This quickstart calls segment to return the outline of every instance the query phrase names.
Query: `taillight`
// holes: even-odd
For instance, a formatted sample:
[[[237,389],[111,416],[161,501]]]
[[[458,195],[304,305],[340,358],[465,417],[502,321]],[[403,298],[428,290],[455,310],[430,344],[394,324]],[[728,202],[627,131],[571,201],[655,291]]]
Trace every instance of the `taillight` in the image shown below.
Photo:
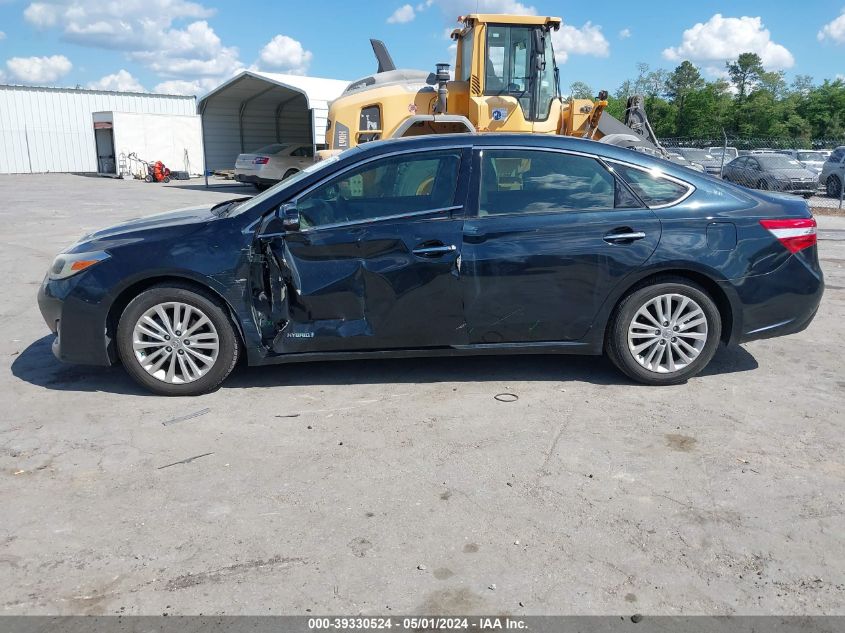
[[[270,159],[268,158],[270,157],[257,157],[253,159],[253,164],[263,165],[268,163]]]
[[[812,218],[802,219],[776,219],[760,220],[760,224],[774,235],[790,252],[794,253],[817,244],[816,220]]]

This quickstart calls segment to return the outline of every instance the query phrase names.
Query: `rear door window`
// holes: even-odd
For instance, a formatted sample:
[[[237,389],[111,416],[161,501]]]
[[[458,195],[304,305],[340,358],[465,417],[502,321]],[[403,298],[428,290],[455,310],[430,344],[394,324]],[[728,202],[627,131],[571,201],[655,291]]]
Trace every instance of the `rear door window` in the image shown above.
[[[683,199],[692,190],[692,186],[666,177],[655,171],[648,171],[618,163],[613,163],[613,168],[631,187],[640,199],[652,208],[672,205]]]
[[[570,154],[559,152],[494,149],[483,151],[482,162],[479,216],[502,215],[506,214],[581,211],[603,209],[642,207],[641,203],[597,160],[588,156]]]

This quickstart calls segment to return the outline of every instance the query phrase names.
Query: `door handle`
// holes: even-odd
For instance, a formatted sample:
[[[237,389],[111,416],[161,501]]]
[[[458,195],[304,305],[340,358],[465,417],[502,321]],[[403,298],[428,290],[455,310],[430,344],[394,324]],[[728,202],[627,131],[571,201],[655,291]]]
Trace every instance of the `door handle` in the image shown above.
[[[434,257],[454,252],[458,249],[455,245],[442,245],[421,246],[416,248],[411,252],[415,255],[423,257]]]
[[[610,233],[606,234],[603,239],[608,243],[613,244],[625,242],[631,242],[642,239],[646,237],[646,233],[639,231],[625,231],[627,232]]]

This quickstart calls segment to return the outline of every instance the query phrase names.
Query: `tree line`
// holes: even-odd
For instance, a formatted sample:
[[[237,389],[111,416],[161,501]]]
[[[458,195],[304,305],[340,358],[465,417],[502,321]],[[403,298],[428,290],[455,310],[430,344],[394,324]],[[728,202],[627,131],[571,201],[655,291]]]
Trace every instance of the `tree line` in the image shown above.
[[[651,125],[659,138],[721,138],[724,133],[733,138],[767,138],[790,139],[796,147],[810,147],[814,140],[825,139],[829,142],[845,144],[845,81],[825,79],[821,84],[816,84],[810,75],[799,75],[788,85],[782,71],[772,72],[766,71],[759,56],[754,53],[743,53],[735,60],[726,63],[726,77],[708,81],[694,64],[685,60],[671,72],[663,69],[652,70],[648,64],[639,63],[637,77],[624,82],[608,100],[608,112],[619,119],[623,117],[628,97],[635,94],[643,95]],[[570,94],[576,98],[594,98],[595,93],[585,82],[574,82],[570,87]]]

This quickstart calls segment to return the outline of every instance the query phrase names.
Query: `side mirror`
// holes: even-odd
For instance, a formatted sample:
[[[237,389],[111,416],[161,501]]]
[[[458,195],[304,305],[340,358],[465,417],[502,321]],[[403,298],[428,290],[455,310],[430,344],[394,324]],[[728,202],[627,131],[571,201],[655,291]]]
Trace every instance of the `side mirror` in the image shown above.
[[[299,214],[295,203],[284,203],[271,214],[265,217],[258,231],[257,236],[261,239],[269,239],[281,236],[283,233],[288,232],[298,231],[300,227],[300,223]]]
[[[300,231],[300,215],[296,203],[285,203],[279,207],[278,214],[282,221],[282,227],[287,232]]]

